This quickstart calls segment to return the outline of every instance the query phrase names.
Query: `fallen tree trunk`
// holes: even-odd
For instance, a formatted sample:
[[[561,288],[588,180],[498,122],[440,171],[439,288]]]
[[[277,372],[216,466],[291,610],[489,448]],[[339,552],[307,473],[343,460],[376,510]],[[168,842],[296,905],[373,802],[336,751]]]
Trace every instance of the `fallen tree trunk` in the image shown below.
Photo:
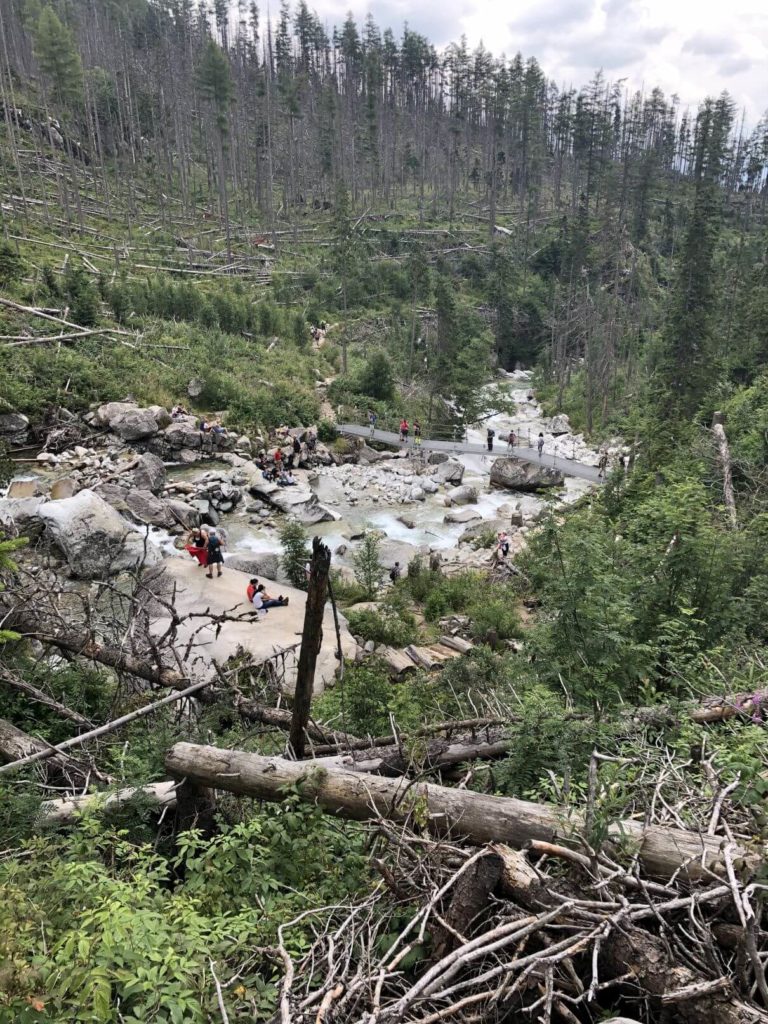
[[[509,741],[503,736],[502,730],[489,730],[486,738],[460,737],[454,741],[432,740],[416,752],[411,752],[394,744],[380,748],[381,753],[373,755],[373,749],[315,758],[312,763],[317,766],[338,767],[357,772],[390,775],[401,775],[414,766],[420,769],[449,767],[467,761],[502,757],[509,751]]]
[[[24,732],[5,719],[0,719],[0,762],[7,765],[29,758],[48,759],[47,774],[48,779],[62,779],[73,788],[79,789],[87,785],[91,773],[87,767],[79,764],[71,758],[57,751],[46,743]]]
[[[110,794],[96,793],[44,802],[41,806],[38,817],[38,824],[53,825],[70,824],[84,813],[96,810],[114,810],[135,797],[140,797],[162,808],[175,808],[177,784],[171,780],[139,787],[124,788]]]
[[[166,755],[166,768],[175,779],[187,778],[201,785],[272,801],[282,800],[286,789],[298,787],[303,797],[334,813],[362,821],[383,816],[399,823],[408,820],[417,806],[433,832],[463,834],[478,843],[499,842],[518,848],[533,839],[578,843],[577,835],[584,830],[583,818],[554,805],[540,804],[509,798],[495,797],[464,790],[352,772],[336,766],[291,761],[201,745],[178,743]],[[721,840],[677,829],[648,826],[633,819],[617,822],[610,830],[611,839],[631,841],[647,874],[666,880],[679,871],[689,878],[699,878],[706,870],[722,872]]]

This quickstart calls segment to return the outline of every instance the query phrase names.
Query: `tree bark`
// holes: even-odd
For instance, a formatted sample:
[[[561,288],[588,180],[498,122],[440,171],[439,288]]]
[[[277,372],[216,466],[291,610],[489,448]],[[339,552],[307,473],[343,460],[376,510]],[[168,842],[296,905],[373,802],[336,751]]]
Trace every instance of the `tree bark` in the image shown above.
[[[730,449],[724,427],[724,414],[718,410],[713,416],[712,430],[718,447],[718,454],[723,480],[723,489],[724,501],[728,515],[730,528],[735,530],[738,526],[737,512],[732,475],[732,466]]]
[[[313,547],[301,647],[298,662],[293,711],[289,741],[296,758],[304,757],[306,742],[306,729],[309,718],[317,658],[322,644],[322,625],[327,595],[331,556],[330,549],[316,536],[313,540]]]
[[[85,795],[49,801],[42,803],[38,817],[38,823],[62,825],[73,823],[82,813],[98,809],[110,810],[118,807],[138,795],[149,802],[156,803],[159,808],[175,808],[177,783],[166,781],[140,787],[124,788],[108,795],[98,792]]]
[[[366,775],[321,763],[301,763],[202,745],[178,743],[166,755],[166,768],[173,777],[190,779],[202,785],[268,800],[282,800],[285,788],[298,787],[304,799],[315,802],[325,810],[358,820],[367,820],[382,815],[398,823],[409,819],[416,807],[433,832],[440,834],[448,831],[466,836],[478,843],[501,842],[517,848],[534,839],[555,842],[577,842],[576,836],[584,827],[583,818],[557,806],[486,795],[424,783]],[[636,845],[639,858],[647,874],[666,880],[679,870],[689,879],[699,878],[708,870],[723,870],[720,839],[677,829],[646,826],[637,820],[623,820],[610,829],[610,838],[628,840]],[[734,856],[746,856],[741,850]]]
[[[90,773],[87,768],[57,751],[46,743],[24,732],[5,719],[0,719],[0,762],[6,765],[15,763],[22,759],[32,758],[36,760],[47,759],[46,773],[49,779],[62,779],[74,788],[81,788],[87,784]]]

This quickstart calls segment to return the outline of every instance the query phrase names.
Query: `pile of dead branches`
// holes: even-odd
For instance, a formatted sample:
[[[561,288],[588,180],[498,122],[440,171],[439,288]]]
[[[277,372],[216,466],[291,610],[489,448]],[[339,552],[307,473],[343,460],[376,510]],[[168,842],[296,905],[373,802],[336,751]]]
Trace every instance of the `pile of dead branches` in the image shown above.
[[[729,850],[725,848],[726,878],[711,873],[692,886],[681,873],[663,883],[644,877],[637,864],[623,868],[608,852],[589,849],[584,854],[570,847],[534,841],[522,852],[497,844],[474,848],[427,836],[382,820],[376,825],[371,854],[382,881],[366,900],[303,915],[281,927],[279,954],[284,966],[280,1007],[281,1024],[419,1022],[541,1021],[592,1022],[620,1012],[633,1020],[754,1024],[768,1021],[765,964],[768,957],[768,934],[762,928],[764,886],[738,869]],[[290,957],[291,929],[311,917],[315,939],[301,960]]]

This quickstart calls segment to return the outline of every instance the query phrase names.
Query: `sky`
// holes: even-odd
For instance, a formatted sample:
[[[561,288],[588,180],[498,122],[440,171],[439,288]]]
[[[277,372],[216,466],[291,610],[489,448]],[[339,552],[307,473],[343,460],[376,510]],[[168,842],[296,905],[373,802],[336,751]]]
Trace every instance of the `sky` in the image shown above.
[[[658,84],[667,95],[678,94],[682,106],[694,108],[702,98],[728,90],[751,127],[768,111],[768,0],[511,0],[392,0],[309,0],[309,5],[328,25],[340,24],[350,8],[361,22],[370,11],[381,29],[390,28],[399,36],[405,22],[440,48],[464,35],[472,48],[481,41],[493,54],[535,56],[547,76],[559,85],[578,87],[588,82],[595,70],[602,68],[609,81],[626,80],[627,87],[648,91]]]

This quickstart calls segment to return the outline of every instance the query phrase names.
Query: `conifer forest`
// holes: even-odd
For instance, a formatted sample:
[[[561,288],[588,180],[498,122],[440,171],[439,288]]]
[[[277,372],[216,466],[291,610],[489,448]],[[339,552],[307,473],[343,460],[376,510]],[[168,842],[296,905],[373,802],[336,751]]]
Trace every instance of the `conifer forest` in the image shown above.
[[[648,82],[642,93],[600,71],[571,88],[556,84],[533,54],[502,55],[463,39],[442,47],[410,28],[349,15],[334,27],[301,0],[274,8],[244,0],[0,0],[0,1024],[768,1024],[768,120],[750,118],[724,90],[687,105]]]

